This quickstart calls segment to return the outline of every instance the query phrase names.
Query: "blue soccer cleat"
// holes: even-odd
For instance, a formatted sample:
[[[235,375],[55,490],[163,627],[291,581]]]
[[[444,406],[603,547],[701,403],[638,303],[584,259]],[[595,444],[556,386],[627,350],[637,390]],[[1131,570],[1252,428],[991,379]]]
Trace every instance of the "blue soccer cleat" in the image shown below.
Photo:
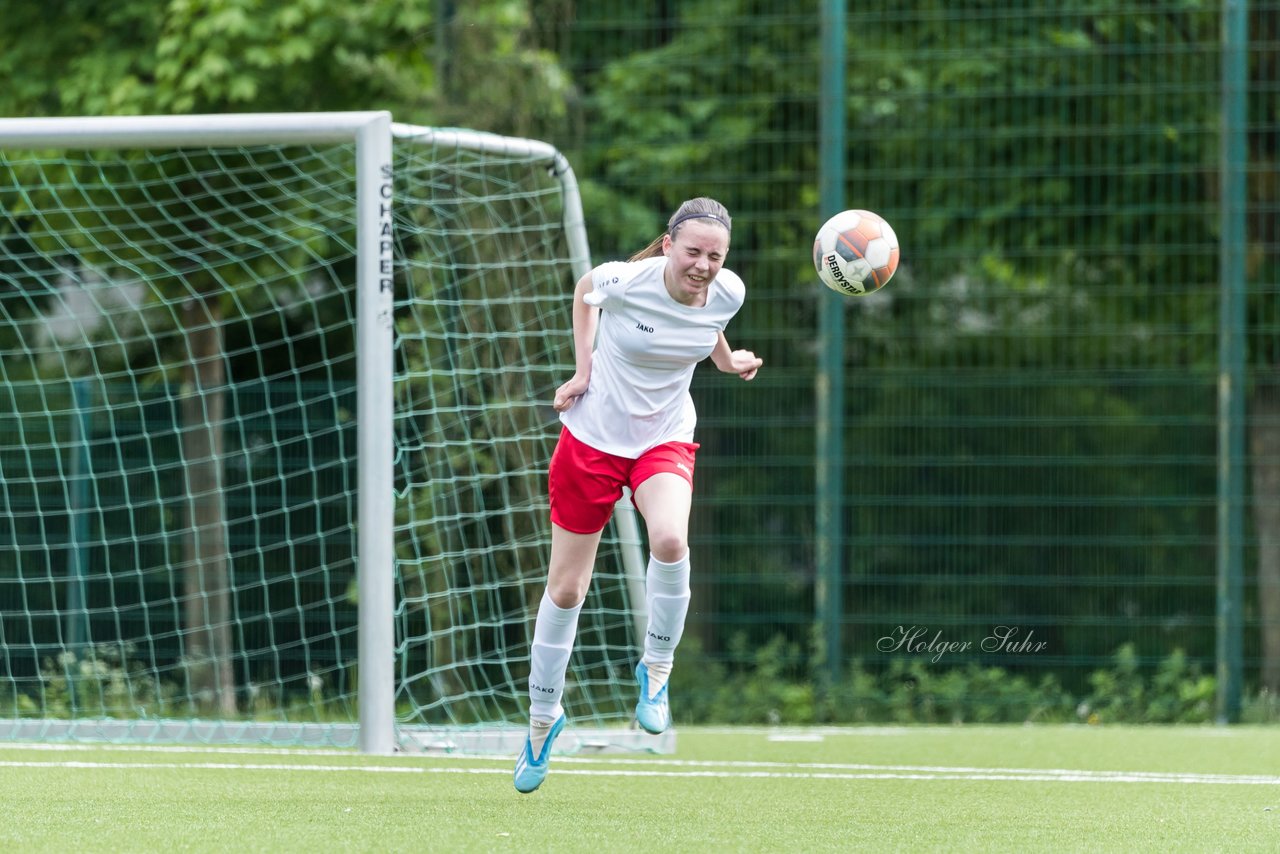
[[[514,784],[516,790],[522,793],[530,793],[537,789],[545,779],[549,769],[549,760],[553,743],[566,724],[566,716],[562,713],[551,727],[537,759],[533,757],[531,743],[528,736],[515,765]]]
[[[647,666],[642,662],[636,666],[636,676],[639,687],[639,698],[636,708],[636,719],[641,728],[653,735],[661,734],[670,726],[671,720],[669,710],[667,684],[663,686],[651,700],[649,694],[649,674]]]

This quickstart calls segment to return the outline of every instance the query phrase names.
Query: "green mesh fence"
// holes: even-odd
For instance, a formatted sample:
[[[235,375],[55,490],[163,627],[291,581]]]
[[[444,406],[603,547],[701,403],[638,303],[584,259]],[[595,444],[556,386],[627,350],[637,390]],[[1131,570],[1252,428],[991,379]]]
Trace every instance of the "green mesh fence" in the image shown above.
[[[1128,644],[1143,668],[1183,650],[1190,666],[1212,674],[1215,658],[1220,146],[1223,103],[1221,3],[971,2],[861,2],[847,7],[845,207],[875,209],[893,223],[902,244],[902,268],[883,293],[839,303],[825,297],[806,255],[818,223],[820,3],[710,2],[602,4],[577,9],[563,55],[585,87],[583,137],[561,142],[596,185],[585,197],[598,257],[623,257],[659,230],[664,215],[690,194],[718,196],[737,217],[729,262],[748,284],[748,304],[729,330],[730,341],[762,354],[767,365],[755,384],[739,385],[708,370],[695,380],[702,447],[692,532],[695,589],[690,632],[714,664],[748,666],[777,637],[796,677],[815,673],[815,465],[844,467],[842,660],[877,671],[914,662],[934,666],[933,653],[891,642],[902,636],[968,645],[935,663],[997,665],[1036,679],[1052,674],[1072,691],[1088,693],[1090,674]],[[1256,444],[1275,430],[1275,406],[1257,411],[1275,350],[1276,3],[1252,2],[1248,54],[1248,259],[1252,434]],[[1252,686],[1280,664],[1280,644],[1264,654],[1261,633],[1278,629],[1273,557],[1254,525],[1278,500],[1272,493],[1251,499],[1245,558],[1245,672]],[[846,312],[844,460],[814,460],[819,312]],[[1250,476],[1269,476],[1275,452],[1255,448]],[[1033,644],[1021,649],[992,637],[1003,625]]]

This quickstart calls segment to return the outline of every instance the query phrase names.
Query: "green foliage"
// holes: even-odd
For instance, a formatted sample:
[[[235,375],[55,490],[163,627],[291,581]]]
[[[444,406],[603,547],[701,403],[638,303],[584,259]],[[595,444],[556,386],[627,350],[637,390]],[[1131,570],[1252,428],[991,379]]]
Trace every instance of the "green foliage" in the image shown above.
[[[0,89],[0,115],[12,116],[130,114],[145,112],[154,78],[156,61],[154,51],[145,48],[156,40],[164,22],[152,0],[128,0],[106,4],[90,0],[69,0],[56,4],[32,0],[12,0],[4,5],[5,23],[0,29],[0,74],[8,83]]]
[[[895,659],[878,673],[855,661],[845,681],[823,694],[814,680],[796,677],[799,647],[778,637],[748,656],[745,634],[735,635],[731,660],[752,662],[750,666],[729,666],[706,655],[696,637],[685,640],[671,683],[678,723],[802,725],[818,723],[843,724],[993,724],[998,723],[1177,724],[1211,722],[1216,684],[1177,649],[1150,671],[1143,668],[1131,644],[1116,650],[1112,666],[1093,671],[1089,695],[1076,699],[1049,673],[1036,682],[998,667],[975,665],[932,669],[920,660]],[[101,717],[165,717],[180,712],[179,686],[158,679],[133,657],[133,650],[106,644],[92,647],[79,656],[69,652],[43,663],[39,697],[17,694],[18,715],[54,718]],[[340,698],[329,698],[320,677],[310,676],[306,694],[272,691],[269,686],[249,686],[245,717],[260,720],[350,720],[354,711]],[[1280,704],[1264,692],[1248,702],[1245,722],[1272,722],[1280,718]]]
[[[69,0],[53,8],[36,0],[13,0],[5,6],[5,26],[0,31],[0,74],[9,82],[0,93],[0,116],[113,115],[387,109],[403,121],[440,125],[457,124],[498,132],[543,136],[564,118],[571,85],[556,56],[539,45],[545,21],[535,21],[527,0],[471,0],[455,12],[436,0],[383,0],[337,5],[320,0],[133,0],[104,4],[86,0]]]
[[[162,682],[135,657],[133,645],[100,644],[87,648],[80,654],[68,651],[44,660],[40,676],[39,696],[17,695],[19,716],[50,718],[111,718],[164,717],[174,713],[178,694],[177,686]]]
[[[190,716],[192,709],[180,676],[161,677],[140,658],[133,644],[95,644],[77,653],[67,651],[43,661],[34,690],[15,692],[14,699],[18,717],[70,720],[79,718],[150,719]],[[354,662],[347,673],[339,673],[336,678],[350,684],[326,684],[324,676],[309,674],[289,691],[277,680],[245,686],[245,700],[240,720],[346,722],[355,720],[356,712],[350,701],[350,686],[355,684],[356,675]]]
[[[1241,724],[1271,724],[1280,723],[1280,695],[1263,687],[1257,694],[1245,698],[1241,714]]]
[[[171,0],[159,39],[155,42],[157,107],[167,112],[205,112],[252,106],[256,111],[350,109],[362,99],[366,108],[394,105],[403,108],[421,101],[421,91],[430,89],[430,67],[417,44],[431,22],[430,0],[396,0],[335,6],[320,0],[293,0],[281,3],[258,0]]]
[[[30,0],[14,0],[6,5],[6,25],[0,33],[0,72],[17,83],[0,94],[0,115],[84,115],[375,108],[393,106],[405,109],[421,102],[422,92],[430,88],[429,64],[417,45],[431,19],[432,0],[392,0],[336,6],[319,0],[170,0],[159,4],[145,0],[106,4],[83,0],[61,3],[55,16],[48,5]]]
[[[817,42],[810,12],[799,13],[787,0],[702,0],[679,4],[635,4],[624,10],[601,4],[579,7],[577,24],[585,32],[606,35],[630,15],[632,32],[649,43],[642,49],[600,50],[594,37],[571,44],[566,60],[584,92],[577,102],[586,134],[567,136],[562,142],[587,182],[626,192],[584,191],[584,204],[593,226],[593,244],[610,257],[629,254],[659,233],[667,215],[686,198],[711,193],[727,204],[732,212],[750,212],[761,218],[756,227],[735,232],[733,257],[775,246],[797,247],[812,239],[808,222],[771,213],[795,210],[798,198],[814,199],[810,180],[816,168],[816,148],[810,140],[817,121],[813,98],[817,88]],[[648,212],[648,223],[635,216],[620,217],[610,209],[616,200]]]
[[[487,0],[479,2],[441,4],[454,9],[440,19],[436,68],[438,85],[429,105],[432,124],[464,126],[512,135],[543,139],[563,128],[574,87],[558,56],[540,43],[540,39],[550,39],[550,34],[539,34],[539,28],[551,26],[567,12],[552,9],[546,20],[536,21],[532,3],[527,0]]]
[[[749,666],[736,665],[729,667],[705,657],[696,638],[688,638],[682,644],[680,656],[671,678],[672,691],[681,698],[678,711],[682,719],[732,724],[771,722],[813,723],[816,709],[812,684],[788,676],[800,654],[798,647],[778,637],[749,656],[746,635],[738,634],[731,640],[730,659],[735,662],[751,661]]]
[[[1176,650],[1160,662],[1154,674],[1145,674],[1133,644],[1126,644],[1116,651],[1112,668],[1095,671],[1090,678],[1092,691],[1082,704],[1082,714],[1093,722],[1185,723],[1211,721],[1214,708],[1216,681],[1212,676],[1201,673],[1198,666],[1189,663],[1183,650]]]
[[[952,667],[932,667],[918,658],[897,657],[881,668],[854,661],[843,681],[825,693],[817,687],[820,682],[803,674],[799,647],[777,637],[748,655],[745,635],[740,633],[731,641],[730,662],[751,661],[749,666],[726,664],[707,655],[696,638],[684,641],[672,676],[673,710],[679,723],[707,723],[804,725],[819,722],[834,724],[964,724],[1081,722],[1091,724],[1144,723],[1204,723],[1213,719],[1216,682],[1177,649],[1152,669],[1141,664],[1131,644],[1115,652],[1112,665],[1092,672],[1088,694],[1076,695],[1064,688],[1052,672],[1035,679],[1001,668],[973,663]],[[1254,702],[1255,719],[1263,714],[1259,703]]]

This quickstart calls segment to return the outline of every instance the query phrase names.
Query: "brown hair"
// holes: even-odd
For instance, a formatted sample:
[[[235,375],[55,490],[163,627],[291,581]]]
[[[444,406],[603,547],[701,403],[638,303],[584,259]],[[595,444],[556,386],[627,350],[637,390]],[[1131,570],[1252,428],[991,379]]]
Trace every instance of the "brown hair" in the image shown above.
[[[705,197],[698,197],[684,202],[669,219],[667,229],[643,249],[632,256],[629,260],[633,262],[657,256],[662,254],[663,237],[669,235],[674,239],[681,225],[688,220],[698,218],[712,219],[722,225],[727,231],[731,231],[731,219],[725,206],[713,199]]]

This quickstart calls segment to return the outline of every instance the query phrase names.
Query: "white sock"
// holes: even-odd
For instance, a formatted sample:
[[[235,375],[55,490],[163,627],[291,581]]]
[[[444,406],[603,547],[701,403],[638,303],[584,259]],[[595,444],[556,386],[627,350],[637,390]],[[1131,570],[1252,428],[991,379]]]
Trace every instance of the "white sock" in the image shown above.
[[[645,660],[646,667],[648,672],[648,692],[650,701],[658,694],[668,681],[673,666],[673,662],[656,662]]]
[[[576,635],[577,622],[582,603],[567,609],[557,607],[545,591],[538,608],[530,654],[530,673],[528,686],[530,701],[529,711],[531,722],[535,720],[546,722],[546,729],[563,714],[562,697],[567,667]],[[541,742],[533,745],[535,753],[541,748]],[[531,726],[531,742],[536,734]],[[544,729],[542,740],[547,735]]]
[[[554,719],[547,719],[530,717],[529,739],[534,759],[538,757],[554,723]]]
[[[676,563],[665,563],[650,555],[646,576],[646,598],[648,621],[642,660],[649,671],[649,691],[651,699],[666,684],[671,671],[675,650],[682,636],[690,600],[689,577],[691,572],[688,552]]]

